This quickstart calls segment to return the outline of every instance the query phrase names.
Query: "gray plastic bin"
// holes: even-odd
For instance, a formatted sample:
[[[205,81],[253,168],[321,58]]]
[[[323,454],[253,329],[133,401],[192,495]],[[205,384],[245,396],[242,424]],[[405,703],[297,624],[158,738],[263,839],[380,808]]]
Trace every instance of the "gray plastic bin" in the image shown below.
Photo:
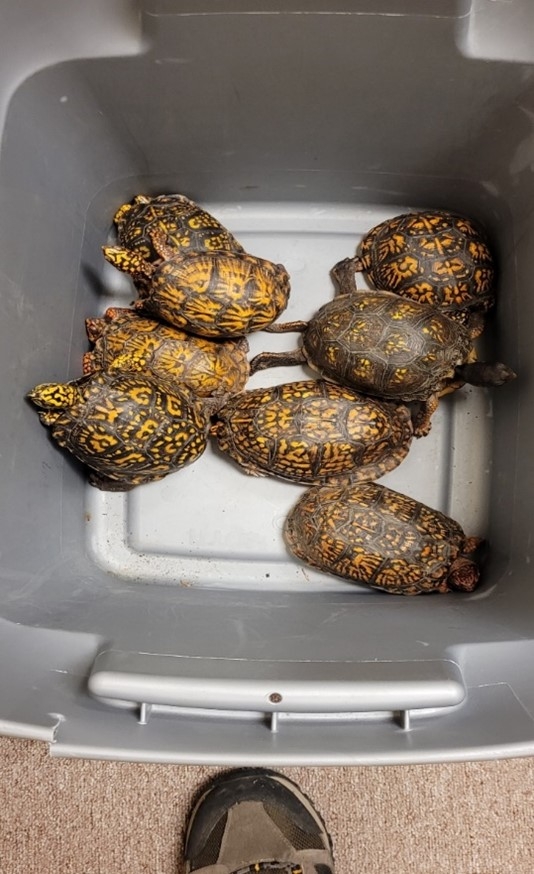
[[[534,753],[533,423],[534,293],[534,5],[528,0],[284,0],[158,0],[70,3],[65,0],[2,0],[0,38],[0,285],[2,304],[0,663],[0,732],[49,741],[54,755],[178,762],[320,764],[436,761]],[[499,257],[499,302],[487,346],[520,373],[516,382],[498,391],[462,390],[441,403],[430,437],[414,444],[407,460],[383,481],[455,516],[471,534],[486,533],[492,546],[483,585],[473,596],[387,597],[311,571],[290,558],[281,539],[282,520],[304,489],[287,483],[247,477],[211,450],[191,468],[127,495],[102,493],[87,486],[82,471],[53,446],[23,394],[37,382],[77,377],[86,345],[83,319],[132,298],[130,282],[106,265],[101,253],[116,207],[135,193],[184,192],[214,211],[252,252],[287,264],[294,286],[287,316],[305,318],[334,293],[328,270],[340,258],[353,253],[362,234],[378,221],[412,207],[450,207],[479,219],[488,227]],[[252,351],[292,347],[294,335],[251,337]],[[272,384],[304,373],[294,369],[258,374],[252,384]]]

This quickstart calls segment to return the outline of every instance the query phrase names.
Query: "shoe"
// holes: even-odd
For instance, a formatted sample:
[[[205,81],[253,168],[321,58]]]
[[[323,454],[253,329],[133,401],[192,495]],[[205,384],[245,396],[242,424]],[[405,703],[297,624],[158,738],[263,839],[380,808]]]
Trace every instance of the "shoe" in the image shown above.
[[[186,874],[291,874],[334,874],[332,844],[324,823],[312,804],[295,783],[279,773],[260,769],[239,769],[224,774],[213,781],[197,802],[190,816],[185,840]]]

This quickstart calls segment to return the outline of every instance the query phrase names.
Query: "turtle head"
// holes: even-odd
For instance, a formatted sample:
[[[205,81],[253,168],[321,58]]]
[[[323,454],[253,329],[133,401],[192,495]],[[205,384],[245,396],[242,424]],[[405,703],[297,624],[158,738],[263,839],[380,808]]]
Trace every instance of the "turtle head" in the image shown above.
[[[46,383],[38,385],[27,394],[27,398],[34,404],[41,409],[49,411],[60,410],[71,407],[80,400],[80,391],[78,386],[73,383]]]
[[[483,387],[493,387],[500,386],[516,378],[516,373],[506,364],[499,362],[489,362],[473,361],[456,367],[455,372],[456,377],[471,385]]]
[[[449,590],[455,591],[471,592],[476,588],[480,575],[480,570],[477,564],[470,559],[461,556],[452,563],[447,581]]]
[[[485,557],[487,550],[487,543],[484,539],[477,537],[468,537],[464,543],[462,553],[453,562],[450,568],[447,582],[449,589],[455,591],[472,592],[477,586],[480,576],[480,566]]]
[[[130,274],[134,279],[138,278],[145,279],[150,277],[154,271],[154,267],[136,252],[122,247],[117,247],[103,246],[102,249],[104,256],[108,262],[123,272]]]

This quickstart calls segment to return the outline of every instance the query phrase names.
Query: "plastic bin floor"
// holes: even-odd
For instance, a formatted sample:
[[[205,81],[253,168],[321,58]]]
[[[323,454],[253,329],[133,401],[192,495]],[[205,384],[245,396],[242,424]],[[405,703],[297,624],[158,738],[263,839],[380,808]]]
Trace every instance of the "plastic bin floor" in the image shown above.
[[[141,487],[128,494],[106,493],[87,487],[86,513],[89,548],[98,565],[127,580],[191,586],[245,588],[297,591],[345,591],[353,585],[314,571],[291,559],[284,545],[282,531],[286,515],[305,488],[271,478],[247,476],[212,445],[198,462],[158,483]],[[230,228],[249,252],[285,264],[291,276],[292,290],[289,306],[279,321],[308,318],[336,293],[328,271],[339,259],[353,255],[362,236],[377,223],[404,210],[399,208],[341,206],[336,204],[231,206],[218,203],[206,206]],[[490,477],[491,397],[485,390],[464,388],[441,402],[428,437],[413,442],[408,458],[380,481],[456,518],[470,535],[485,533]],[[101,306],[128,305],[132,298],[131,281],[106,264],[104,282],[110,293]],[[251,355],[264,350],[292,349],[300,343],[299,334],[273,335],[261,332],[249,336]],[[247,387],[278,384],[318,375],[301,367],[267,370],[252,377]],[[359,286],[366,287],[364,276],[359,277]]]

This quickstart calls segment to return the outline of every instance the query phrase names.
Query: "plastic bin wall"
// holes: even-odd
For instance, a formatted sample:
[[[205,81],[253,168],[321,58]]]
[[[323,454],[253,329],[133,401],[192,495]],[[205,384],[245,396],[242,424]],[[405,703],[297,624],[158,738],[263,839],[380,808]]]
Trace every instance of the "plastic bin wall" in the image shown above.
[[[54,754],[178,762],[347,763],[411,762],[530,754],[534,749],[534,653],[532,388],[534,303],[531,290],[534,244],[534,12],[528,0],[497,4],[486,0],[339,0],[335,3],[159,0],[79,4],[2,1],[0,44],[0,284],[2,299],[2,362],[0,572],[0,731],[48,741]],[[209,206],[255,253],[286,261],[294,279],[290,314],[304,319],[334,293],[327,272],[378,219],[413,207],[448,207],[483,221],[499,257],[499,303],[488,332],[487,349],[518,371],[518,381],[500,390],[460,392],[442,403],[430,438],[415,445],[406,463],[384,481],[451,513],[491,542],[483,586],[470,597],[391,598],[313,573],[308,578],[284,550],[279,522],[302,490],[289,484],[251,480],[212,453],[189,470],[125,496],[94,493],[81,470],[52,444],[23,395],[36,383],[77,377],[87,345],[82,320],[131,299],[131,285],[105,264],[100,247],[110,237],[114,210],[137,193],[182,192]],[[250,342],[254,352],[267,342],[259,335]]]

